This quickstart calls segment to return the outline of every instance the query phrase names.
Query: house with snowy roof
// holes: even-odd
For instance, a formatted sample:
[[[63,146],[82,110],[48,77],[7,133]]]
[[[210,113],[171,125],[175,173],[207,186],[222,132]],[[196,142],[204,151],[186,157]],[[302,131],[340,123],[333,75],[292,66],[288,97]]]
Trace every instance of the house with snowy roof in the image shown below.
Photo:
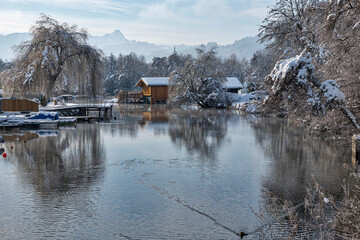
[[[238,93],[238,90],[242,89],[243,87],[242,83],[240,81],[237,77],[226,77],[224,82],[223,83],[223,88],[228,92],[234,93]]]
[[[142,93],[144,97],[144,102],[152,104],[157,103],[166,103],[168,96],[168,85],[169,77],[143,77],[137,82],[136,87],[142,87]],[[223,89],[228,92],[237,93],[239,89],[243,89],[243,86],[239,79],[235,77],[226,77],[223,83]]]
[[[138,87],[142,87],[142,93],[144,97],[144,102],[152,104],[157,103],[166,103],[168,96],[168,83],[169,77],[144,77],[140,79],[136,85]]]

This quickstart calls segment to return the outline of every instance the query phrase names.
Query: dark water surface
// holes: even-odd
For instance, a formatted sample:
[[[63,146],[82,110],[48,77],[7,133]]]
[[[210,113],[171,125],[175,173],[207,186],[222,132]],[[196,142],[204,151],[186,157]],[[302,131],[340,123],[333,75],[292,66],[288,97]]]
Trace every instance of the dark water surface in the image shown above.
[[[284,120],[267,118],[245,117],[224,111],[206,111],[198,112],[166,111],[161,109],[131,110],[118,109],[113,115],[117,118],[108,122],[88,124],[78,124],[76,128],[63,128],[57,131],[8,133],[2,134],[6,141],[3,145],[8,157],[0,159],[0,239],[240,239],[235,233],[242,231],[251,233],[246,239],[256,238],[257,221],[249,206],[258,209],[258,201],[265,200],[262,193],[270,192],[284,199],[299,203],[303,200],[306,186],[312,185],[312,174],[327,192],[336,195],[340,195],[342,181],[348,174],[341,165],[350,161],[350,149],[335,149],[320,141],[309,138],[299,130],[288,126]]]

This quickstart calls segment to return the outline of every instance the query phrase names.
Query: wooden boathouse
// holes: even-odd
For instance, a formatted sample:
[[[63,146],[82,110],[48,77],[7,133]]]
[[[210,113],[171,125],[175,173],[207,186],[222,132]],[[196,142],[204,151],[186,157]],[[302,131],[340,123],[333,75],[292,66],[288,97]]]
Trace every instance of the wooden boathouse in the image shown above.
[[[166,103],[168,96],[168,85],[169,77],[145,77],[140,79],[136,85],[138,87],[142,87],[143,102],[152,104],[157,103]],[[238,93],[238,90],[243,88],[243,86],[239,79],[235,77],[226,77],[222,85],[225,91],[234,93]]]
[[[152,104],[157,103],[166,103],[168,96],[168,83],[169,77],[145,77],[140,79],[136,85],[138,87],[142,87],[142,93],[144,101],[144,103],[148,103]]]

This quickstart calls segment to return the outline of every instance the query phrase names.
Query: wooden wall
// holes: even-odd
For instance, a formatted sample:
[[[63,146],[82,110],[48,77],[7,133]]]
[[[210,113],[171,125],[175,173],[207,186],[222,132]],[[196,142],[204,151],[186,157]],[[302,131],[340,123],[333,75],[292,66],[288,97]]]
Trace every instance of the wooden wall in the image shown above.
[[[151,90],[152,87],[149,87],[144,84],[143,83],[142,89],[143,87],[143,91],[142,92],[144,96],[151,96],[151,92],[152,88]]]
[[[0,101],[1,111],[5,111],[24,112],[37,112],[39,111],[39,107],[38,103],[29,100],[21,99],[1,99]]]
[[[168,96],[168,87],[166,86],[158,86],[154,87],[151,87],[151,104],[153,104],[159,102],[165,102],[167,100]]]

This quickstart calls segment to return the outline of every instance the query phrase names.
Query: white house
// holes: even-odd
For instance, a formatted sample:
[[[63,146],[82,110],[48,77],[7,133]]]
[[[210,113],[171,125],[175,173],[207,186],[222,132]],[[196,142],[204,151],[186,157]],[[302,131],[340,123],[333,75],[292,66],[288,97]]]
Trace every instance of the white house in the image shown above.
[[[236,77],[226,77],[226,78],[223,84],[224,84],[224,87],[223,87],[227,92],[238,93],[238,90],[243,88],[243,86],[239,79]]]

